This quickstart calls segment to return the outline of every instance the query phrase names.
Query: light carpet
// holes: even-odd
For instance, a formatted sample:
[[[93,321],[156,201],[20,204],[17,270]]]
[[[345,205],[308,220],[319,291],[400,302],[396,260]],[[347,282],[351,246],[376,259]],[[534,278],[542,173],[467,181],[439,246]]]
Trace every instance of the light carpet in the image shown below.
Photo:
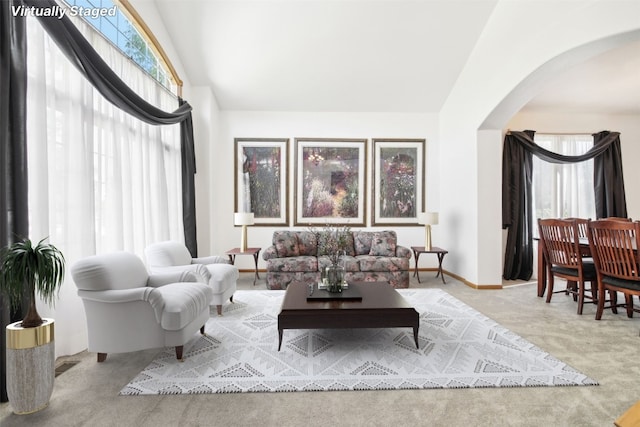
[[[419,349],[416,349],[411,328],[314,330],[285,330],[281,349],[278,353],[277,317],[285,291],[237,291],[234,296],[235,303],[226,305],[223,317],[214,316],[206,324],[206,336],[197,335],[186,345],[184,362],[176,361],[174,348],[166,348],[138,375],[120,391],[120,395],[182,394],[347,390],[368,390],[593,385],[598,383],[440,289],[404,289],[398,291],[420,314]]]

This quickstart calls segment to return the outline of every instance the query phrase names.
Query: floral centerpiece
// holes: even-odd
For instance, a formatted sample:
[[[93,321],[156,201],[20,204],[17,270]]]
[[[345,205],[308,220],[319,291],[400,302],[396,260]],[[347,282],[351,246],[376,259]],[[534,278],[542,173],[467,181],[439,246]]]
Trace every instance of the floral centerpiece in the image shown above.
[[[350,227],[346,226],[334,226],[326,225],[320,232],[314,230],[318,239],[318,254],[328,256],[332,265],[338,265],[341,256],[346,250],[348,246],[350,234]]]
[[[318,241],[318,255],[323,255],[328,257],[331,265],[324,270],[321,275],[324,281],[325,277],[328,285],[327,289],[331,292],[341,292],[344,279],[345,271],[339,264],[341,255],[345,253],[349,245],[351,234],[350,227],[346,226],[336,226],[326,225],[321,231],[311,230],[316,234]]]

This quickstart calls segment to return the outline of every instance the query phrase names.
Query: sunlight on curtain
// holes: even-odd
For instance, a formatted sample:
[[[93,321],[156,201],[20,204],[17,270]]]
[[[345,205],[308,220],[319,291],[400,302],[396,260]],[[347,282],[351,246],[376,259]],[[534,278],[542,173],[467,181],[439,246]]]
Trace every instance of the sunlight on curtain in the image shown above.
[[[595,205],[593,181],[593,160],[570,164],[557,164],[546,162],[533,155],[533,176],[532,180],[533,194],[533,206],[535,218],[557,218],[570,217],[595,218]],[[588,151],[593,145],[593,135],[564,135],[536,134],[534,139],[537,144],[546,149],[564,155],[580,155]]]
[[[36,21],[30,17],[28,25],[28,113],[29,195],[31,239],[38,240],[48,236],[50,241],[62,250],[69,266],[78,259],[92,254],[121,250],[133,252],[141,256],[147,244],[162,240],[183,240],[180,155],[180,124],[168,126],[150,126],[132,117],[108,103],[74,68]],[[75,18],[75,23],[114,70],[138,93],[148,101],[167,111],[176,110],[178,103],[175,98],[85,23]],[[64,336],[56,334],[56,355],[71,354],[86,349],[86,334],[83,309],[71,277],[68,273],[54,315],[43,305],[41,315],[56,318],[57,327],[65,330]]]

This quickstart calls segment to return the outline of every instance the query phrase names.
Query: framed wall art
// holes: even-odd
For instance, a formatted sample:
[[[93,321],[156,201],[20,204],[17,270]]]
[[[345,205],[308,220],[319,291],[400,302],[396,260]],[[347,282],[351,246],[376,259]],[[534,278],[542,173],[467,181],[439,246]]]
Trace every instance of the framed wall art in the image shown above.
[[[305,225],[330,224],[356,226],[366,226],[366,177],[367,139],[329,139],[295,138],[295,218],[294,225]]]
[[[235,156],[234,155],[235,172],[234,186],[235,192],[235,212],[254,212],[254,225],[272,226],[289,224],[288,211],[288,139],[266,138],[234,138]]]
[[[397,226],[413,226],[418,225],[418,214],[424,211],[425,205],[424,183],[425,155],[425,139],[373,139],[373,159],[372,226],[390,225]]]

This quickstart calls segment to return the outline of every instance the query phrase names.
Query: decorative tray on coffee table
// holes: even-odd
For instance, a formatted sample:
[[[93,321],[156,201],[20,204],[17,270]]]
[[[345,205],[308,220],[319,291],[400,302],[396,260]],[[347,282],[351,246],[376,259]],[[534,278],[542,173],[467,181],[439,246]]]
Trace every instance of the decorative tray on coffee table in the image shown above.
[[[328,301],[332,300],[349,301],[361,301],[362,297],[359,291],[354,287],[349,287],[348,284],[344,284],[342,292],[336,293],[326,291],[327,286],[321,283],[317,283],[309,286],[309,292],[307,296],[307,301]]]

